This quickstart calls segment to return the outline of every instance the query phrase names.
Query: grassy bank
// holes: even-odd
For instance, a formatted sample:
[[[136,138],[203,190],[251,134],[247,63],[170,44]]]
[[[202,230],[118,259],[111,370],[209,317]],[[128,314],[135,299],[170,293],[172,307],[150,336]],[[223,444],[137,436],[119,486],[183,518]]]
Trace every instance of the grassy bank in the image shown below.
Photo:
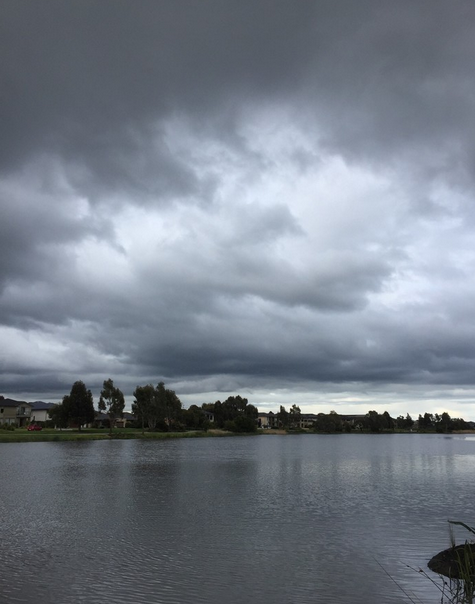
[[[108,430],[101,429],[65,430],[44,429],[39,432],[30,432],[25,429],[17,429],[13,431],[6,431],[0,430],[0,443],[19,442],[51,442],[95,440],[128,439],[161,440],[181,438],[224,437],[248,435],[250,434],[236,433],[218,429],[212,429],[207,431],[165,432],[145,432],[143,435],[140,429],[124,428],[126,429],[115,429],[111,437]],[[251,434],[279,435],[296,434],[301,432],[289,432],[279,429],[270,430],[266,429]],[[475,434],[474,430],[452,432],[452,434]],[[324,433],[307,432],[305,431],[300,433],[319,435],[329,435]],[[386,434],[403,433],[410,433],[408,432],[397,431]],[[370,432],[351,432],[362,434],[370,434]],[[329,433],[333,434],[343,434],[341,433]]]
[[[108,430],[101,429],[67,430],[44,429],[38,432],[30,432],[25,429],[17,429],[14,431],[6,431],[0,430],[0,443],[17,442],[50,442],[73,441],[95,440],[128,439],[160,440],[174,438],[189,438],[231,436],[234,434],[232,433],[220,430],[177,432],[145,432],[143,435],[140,429],[115,429],[111,436]]]

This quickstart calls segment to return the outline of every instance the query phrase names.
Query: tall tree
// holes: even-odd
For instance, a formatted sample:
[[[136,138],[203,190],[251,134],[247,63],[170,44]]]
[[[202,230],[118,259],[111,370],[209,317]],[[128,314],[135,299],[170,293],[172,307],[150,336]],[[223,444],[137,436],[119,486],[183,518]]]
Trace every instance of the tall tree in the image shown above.
[[[441,416],[439,416],[438,420],[436,423],[436,431],[446,433],[452,430],[451,423],[452,423],[450,415],[446,412],[443,412]]]
[[[419,431],[431,430],[433,428],[435,419],[433,415],[426,412],[424,415],[425,416],[419,415],[418,423],[418,427]]]
[[[343,423],[341,417],[333,410],[328,414],[319,413],[315,422],[314,423],[314,430],[318,432],[324,432],[329,433],[338,432],[342,432],[343,428]]]
[[[132,410],[142,424],[142,432],[144,432],[144,425],[148,425],[149,430],[155,430],[159,424],[165,429],[169,429],[178,419],[182,409],[182,405],[180,400],[174,391],[170,389],[166,389],[164,382],[159,382],[155,388],[150,384],[143,386],[138,386],[134,392],[135,401],[132,406]]]
[[[244,413],[246,417],[250,418],[255,420],[256,426],[257,424],[258,412],[258,408],[255,406],[251,404],[247,404]]]
[[[287,412],[284,406],[280,406],[280,409],[276,416],[278,423],[279,427],[281,427],[285,429],[288,427],[289,423],[289,412]]]
[[[92,422],[94,419],[94,408],[93,399],[91,391],[86,388],[85,384],[81,381],[76,381],[72,387],[69,396],[63,398],[63,403],[68,409],[69,420],[77,425],[80,431],[82,425]]]
[[[289,419],[290,425],[292,428],[299,427],[300,423],[301,416],[301,412],[300,407],[295,404],[293,404],[290,409],[289,412]]]
[[[197,429],[207,431],[209,427],[210,423],[205,414],[203,410],[196,405],[192,405],[187,409],[183,410],[182,418],[184,423],[187,428]]]
[[[238,395],[229,397],[223,402],[218,400],[214,404],[206,403],[202,405],[202,409],[213,412],[214,416],[214,424],[220,428],[223,428],[227,425],[230,430],[233,423],[238,418],[245,418],[257,421],[258,411],[255,406],[248,404],[248,400]],[[241,419],[239,421],[242,425],[251,426],[253,422],[246,422],[242,423]]]
[[[122,417],[125,405],[124,395],[119,388],[115,387],[112,379],[108,379],[103,382],[103,388],[101,392],[98,407],[100,411],[107,412],[109,419],[109,430],[111,435],[117,418]]]
[[[383,429],[386,430],[394,430],[394,421],[391,417],[387,411],[385,411],[382,415],[381,420],[381,424]]]
[[[182,404],[179,398],[176,394],[174,390],[170,389],[165,389],[166,411],[166,417],[167,423],[169,427],[176,423],[179,419],[181,415],[182,409]]]
[[[378,433],[382,431],[384,422],[383,417],[374,410],[370,410],[366,415],[365,422],[365,427],[371,431],[371,432]]]
[[[156,426],[153,423],[153,418],[152,414],[155,396],[155,390],[153,385],[149,384],[144,386],[137,386],[133,394],[136,399],[132,405],[132,411],[141,424],[142,430],[143,435],[146,422],[150,430]]]
[[[56,404],[48,410],[48,414],[49,418],[53,421],[55,427],[64,428],[68,427],[69,415],[69,396],[67,395],[63,397],[62,403]]]
[[[169,425],[168,416],[167,393],[164,382],[159,382],[156,387],[154,393],[154,402],[152,408],[153,416],[155,420],[155,427],[158,422],[161,422],[163,428],[163,422]]]

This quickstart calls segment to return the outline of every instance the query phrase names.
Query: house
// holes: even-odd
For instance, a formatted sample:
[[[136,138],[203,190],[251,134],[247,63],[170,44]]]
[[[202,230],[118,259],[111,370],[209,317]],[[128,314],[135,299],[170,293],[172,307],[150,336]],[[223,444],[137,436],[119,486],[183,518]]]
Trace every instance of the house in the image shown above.
[[[15,425],[19,427],[26,426],[30,421],[33,404],[22,401],[18,401],[0,396],[0,423],[4,424]]]
[[[47,403],[40,401],[36,401],[30,404],[33,406],[30,421],[35,423],[40,422],[45,422],[50,419],[48,413],[49,409],[51,409],[54,405],[54,403]]]
[[[352,426],[352,428],[358,429],[362,429],[365,424],[365,419],[366,421],[367,416],[363,414],[355,414],[351,415],[342,415],[340,416],[342,420],[348,423]]]
[[[124,428],[137,420],[132,413],[128,412],[123,412],[122,417],[115,418],[114,425],[117,428]],[[95,411],[95,418],[93,424],[90,425],[90,427],[101,428],[109,428],[109,414]]]
[[[87,427],[89,428],[93,427],[94,428],[109,428],[109,418],[108,414],[102,412],[96,411],[95,412],[94,422],[88,424]]]
[[[299,424],[299,428],[304,429],[308,429],[313,427],[313,425],[317,419],[317,414],[309,413],[303,413],[301,414],[300,415]]]
[[[263,412],[258,413],[258,418],[257,420],[259,428],[270,429],[279,427],[278,424],[277,414],[275,414],[271,411],[267,413]]]
[[[136,422],[136,418],[132,413],[128,412],[123,412],[122,417],[123,418],[117,418],[115,422],[116,427],[120,428],[124,428],[133,423]]]
[[[210,411],[206,409],[202,409],[203,412],[209,422],[212,423],[215,421],[215,416],[214,412]]]

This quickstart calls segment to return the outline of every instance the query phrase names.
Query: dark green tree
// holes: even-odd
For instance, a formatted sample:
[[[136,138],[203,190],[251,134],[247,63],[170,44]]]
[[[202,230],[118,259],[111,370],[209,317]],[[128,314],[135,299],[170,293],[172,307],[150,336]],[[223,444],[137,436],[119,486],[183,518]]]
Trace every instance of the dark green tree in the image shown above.
[[[452,431],[452,420],[450,416],[447,412],[443,412],[440,417],[437,413],[435,419],[435,426],[436,432],[443,433],[447,433]]]
[[[297,428],[300,426],[301,412],[300,407],[295,404],[293,404],[290,409],[289,412],[289,426],[292,428]]]
[[[253,419],[257,427],[258,409],[258,408],[251,404],[247,404],[244,411],[244,415],[248,418]]]
[[[334,411],[332,411],[328,414],[321,413],[317,415],[317,419],[314,423],[314,430],[317,432],[323,432],[328,433],[341,432],[343,429],[343,423],[340,416]]]
[[[382,416],[378,414],[375,410],[370,410],[367,414],[365,420],[365,427],[374,433],[378,433],[382,431],[383,427],[383,423]]]
[[[68,426],[69,416],[69,407],[68,409],[69,396],[64,396],[62,403],[56,404],[48,410],[48,415],[54,426],[60,428],[65,428]]]
[[[242,416],[253,420],[257,424],[258,411],[256,407],[248,403],[247,399],[238,395],[229,397],[223,402],[218,400],[214,404],[208,403],[202,405],[202,409],[214,413],[214,424],[218,427],[235,431],[233,427],[236,419]],[[248,425],[251,425],[249,421]]]
[[[402,415],[398,416],[395,421],[393,420],[396,427],[401,430],[409,430],[413,427],[414,423],[414,421],[411,416],[408,413],[405,417]]]
[[[144,386],[137,386],[133,393],[135,400],[132,405],[132,412],[137,418],[142,428],[142,435],[144,432],[145,424],[148,424],[149,429],[153,429],[155,425],[153,421],[153,408],[155,396],[155,390],[153,385],[149,384]]]
[[[226,429],[234,432],[247,433],[257,432],[257,422],[252,418],[245,415],[241,413],[242,414],[237,415],[233,421],[229,420],[226,422],[225,427]]]
[[[153,402],[152,406],[150,410],[150,415],[153,419],[154,423],[154,427],[150,429],[156,429],[159,423],[162,425],[158,428],[164,429],[162,428],[168,429],[167,416],[168,416],[167,409],[167,394],[164,382],[159,382],[155,389]]]
[[[396,423],[396,427],[399,429],[405,429],[405,417],[402,415],[401,415],[397,417],[395,421]]]
[[[124,395],[119,388],[115,387],[112,379],[108,379],[103,382],[103,388],[101,392],[98,407],[100,411],[107,412],[109,419],[109,426],[110,434],[112,434],[113,427],[115,427],[115,422],[118,417],[122,417],[125,405]]]
[[[134,392],[135,401],[132,406],[132,411],[137,417],[142,426],[142,432],[144,432],[144,427],[146,423],[150,431],[158,429],[168,430],[178,423],[182,410],[182,405],[180,400],[174,391],[170,389],[166,389],[164,382],[159,382],[155,388],[150,384],[143,386],[137,386]]]
[[[381,419],[381,426],[383,430],[388,431],[393,431],[395,422],[394,421],[391,417],[387,411],[386,411],[382,414]]]
[[[182,420],[184,424],[187,428],[207,431],[210,425],[210,423],[205,414],[203,410],[196,405],[191,405],[188,409],[184,409],[181,414]]]
[[[426,431],[433,430],[434,426],[435,419],[433,415],[426,412],[424,415],[425,416],[419,415],[418,422],[418,427],[419,431]]]
[[[279,426],[285,429],[288,428],[289,424],[289,412],[287,412],[284,406],[280,406],[280,409],[276,416],[278,423]]]
[[[167,423],[169,427],[173,427],[179,420],[182,414],[182,404],[179,398],[174,390],[170,389],[166,389],[165,392],[166,409],[166,413]]]
[[[67,407],[69,421],[77,425],[78,429],[81,430],[82,425],[93,422],[95,417],[93,399],[91,391],[86,388],[85,383],[81,381],[77,381],[73,384],[69,396],[63,398],[63,405]]]
[[[228,421],[234,421],[238,416],[246,413],[246,408],[248,404],[248,400],[244,398],[239,395],[229,397],[221,404],[221,420],[224,424]]]
[[[450,422],[450,427],[449,431],[459,430],[463,430],[469,428],[469,425],[461,418],[452,418]]]

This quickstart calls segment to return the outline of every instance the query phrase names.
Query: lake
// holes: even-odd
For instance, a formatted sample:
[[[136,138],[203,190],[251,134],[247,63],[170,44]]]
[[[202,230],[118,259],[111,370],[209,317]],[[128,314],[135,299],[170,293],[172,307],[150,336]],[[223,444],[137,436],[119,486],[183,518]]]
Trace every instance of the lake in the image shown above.
[[[424,603],[441,601],[436,588],[418,572],[435,553],[449,546],[448,518],[475,524],[475,440],[474,436],[417,435],[349,435],[344,434],[185,439],[158,441],[129,440],[0,444],[0,599],[3,604],[20,603],[63,604],[74,603],[241,604],[248,603],[281,604],[297,603],[381,604],[409,601],[402,590]],[[456,531],[457,541],[463,541],[469,534],[462,529]]]

